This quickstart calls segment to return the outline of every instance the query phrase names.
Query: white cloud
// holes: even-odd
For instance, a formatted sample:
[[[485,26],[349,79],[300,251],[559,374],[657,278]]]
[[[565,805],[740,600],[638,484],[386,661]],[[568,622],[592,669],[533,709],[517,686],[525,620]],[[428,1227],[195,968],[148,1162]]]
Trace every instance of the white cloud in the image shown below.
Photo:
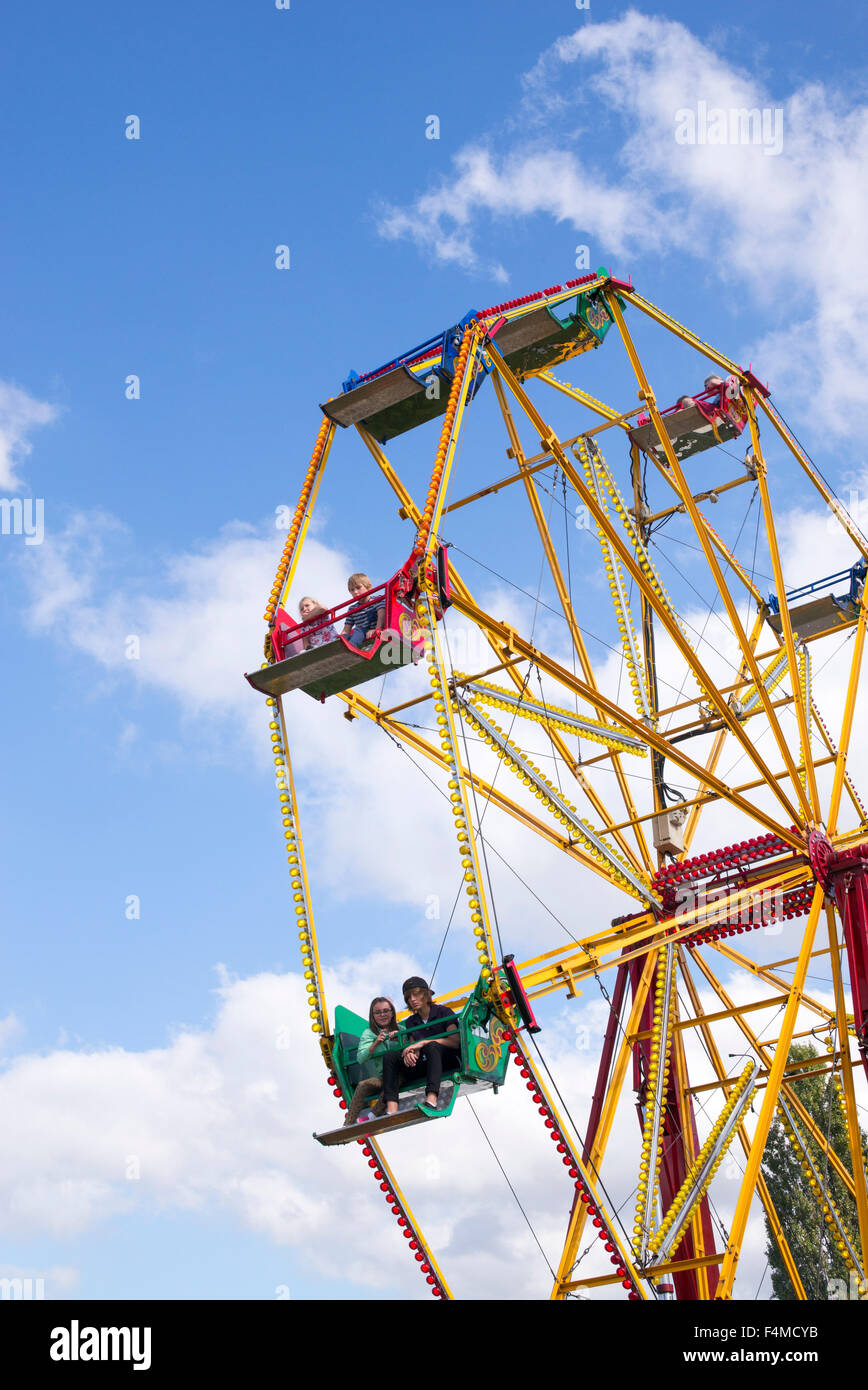
[[[9,1013],[5,1018],[0,1018],[0,1056],[6,1048],[8,1043],[19,1035],[23,1030],[23,1026],[17,1016],[13,1013]]]
[[[332,1111],[314,1041],[303,1025],[293,1026],[290,1048],[280,1046],[286,1020],[307,1018],[301,978],[264,975],[243,981],[223,979],[216,1022],[211,1032],[182,1031],[169,1045],[138,1054],[119,1048],[90,1052],[57,1051],[15,1059],[0,1075],[0,1089],[17,1116],[0,1141],[0,1175],[12,1229],[69,1236],[145,1200],[190,1209],[225,1201],[277,1241],[304,1242],[330,1221],[328,1193],[334,1186],[334,1175],[317,1182],[318,1170],[335,1166],[309,1139],[309,1129],[294,1120],[302,1111],[327,1121]],[[268,1206],[262,1195],[281,1173],[280,1203]],[[394,954],[387,962],[396,975],[407,968],[405,959]],[[333,974],[329,982],[339,996],[342,988]]]
[[[405,1252],[354,1152],[322,1153],[308,1134],[333,1116],[314,1042],[303,1027],[288,1053],[276,1048],[277,1027],[306,1014],[300,979],[265,975],[221,984],[219,1012],[212,1031],[184,1031],[167,1047],[140,1054],[118,1049],[19,1058],[0,1075],[0,1106],[17,1117],[15,1130],[0,1142],[0,1174],[15,1231],[71,1236],[141,1203],[204,1211],[225,1208],[272,1241],[295,1246],[322,1274],[343,1276],[364,1288],[413,1287]],[[46,564],[33,564],[33,621],[42,628],[63,623],[71,644],[98,662],[112,680],[134,680],[171,696],[186,715],[203,709],[217,729],[234,720],[242,759],[264,742],[259,702],[240,680],[275,561],[275,539],[238,526],[167,565],[159,593],[109,582],[112,546],[123,543],[123,531],[110,519],[78,518],[66,536],[45,541]],[[294,743],[306,781],[305,825],[314,843],[327,845],[331,865],[354,863],[360,823],[375,825],[384,842],[406,848],[356,882],[354,891],[417,905],[431,891],[451,900],[456,858],[436,794],[366,720],[352,725],[300,695],[288,707]],[[447,1126],[406,1131],[393,1142],[398,1175],[459,1296],[545,1297],[549,1276],[535,1243],[518,1215],[469,1109],[463,1106]],[[478,1111],[552,1263],[556,1263],[571,1192],[551,1177],[552,1159],[521,1088],[511,1084],[499,1098],[483,1097]],[[585,874],[577,902],[575,871],[557,854],[488,812],[486,831],[509,861],[578,932],[626,908],[618,896]],[[545,1035],[546,1053],[581,1124],[594,1086],[597,1048],[577,1048],[574,1030],[590,1012],[598,1042],[600,1009],[590,987]],[[398,952],[341,962],[327,973],[328,997],[364,1011],[371,995],[419,966]],[[506,870],[494,867],[498,902],[505,905],[506,949],[552,944],[553,927],[541,909],[527,908]],[[628,1090],[613,1134],[606,1180],[618,1202],[629,1199],[638,1160],[637,1128]],[[780,515],[781,540],[788,572],[804,573],[825,535],[825,515],[820,511]],[[312,537],[306,551],[305,586],[325,596],[341,590],[346,559]],[[484,605],[527,632],[530,608],[526,600],[490,590]],[[738,1285],[753,1293],[762,1271],[762,1237],[751,1228]],[[562,628],[541,617],[536,635],[558,655],[564,645]],[[417,692],[412,671],[392,675],[395,699]],[[619,658],[613,656],[599,668],[602,687],[614,692]],[[141,636],[141,661],[127,661],[122,644],[131,630]],[[583,1273],[602,1272],[595,1247],[583,1264]],[[732,651],[718,636],[717,661],[722,671]],[[699,1052],[691,1053],[692,1080],[704,1079]],[[493,777],[494,762],[479,750],[478,770]],[[744,825],[735,816],[722,839],[739,838]],[[457,652],[461,625],[450,616],[450,638]],[[761,997],[749,978],[739,997]],[[125,1176],[131,1158],[140,1166],[137,1180]],[[733,1024],[731,1050],[744,1046]],[[469,978],[465,952],[458,978]],[[135,750],[135,730],[121,736]],[[408,836],[408,804],[416,815]]]
[[[7,382],[0,382],[0,488],[11,489],[19,486],[21,482],[17,470],[22,460],[31,453],[32,447],[28,437],[36,427],[53,422],[57,415],[57,410],[53,405],[38,400],[21,388]]]
[[[454,262],[466,270],[475,269],[481,261],[473,243],[474,220],[480,212],[503,218],[545,213],[558,222],[566,221],[578,229],[591,226],[613,252],[627,251],[638,244],[631,230],[631,194],[584,170],[572,154],[554,149],[529,153],[516,152],[499,161],[488,149],[471,145],[455,155],[456,177],[417,199],[410,209],[391,207],[384,211],[379,230],[386,239],[412,238],[422,252],[433,254],[439,262]],[[664,223],[652,214],[642,234],[655,240],[663,237]],[[492,271],[499,284],[509,279],[503,267],[496,263]]]
[[[213,1029],[182,1032],[166,1047],[139,1054],[118,1048],[89,1053],[56,1049],[45,1057],[18,1057],[0,1076],[0,1106],[17,1120],[0,1144],[0,1179],[14,1231],[70,1237],[141,1204],[202,1211],[230,1208],[252,1230],[296,1249],[311,1268],[372,1290],[395,1286],[423,1296],[407,1267],[407,1254],[356,1151],[319,1151],[309,1132],[333,1116],[315,1043],[302,1024],[288,1051],[275,1046],[281,1024],[307,1016],[299,978],[265,974],[244,980],[223,980]],[[122,650],[133,602],[128,591],[105,584],[112,546],[122,534],[114,523],[79,520],[66,538],[46,543],[49,566],[35,569],[34,622],[65,622],[73,641],[115,679],[137,680],[171,695],[185,712],[198,707],[200,666],[210,673],[206,711],[220,727],[228,719],[258,747],[262,732],[257,701],[240,680],[263,590],[274,568],[274,540],[237,528],[169,564],[163,594],[136,593],[142,662],[127,662]],[[407,804],[416,807],[412,843],[352,889],[418,905],[430,891],[449,904],[455,883],[454,850],[435,793],[366,721],[351,725],[301,697],[287,706],[306,783],[305,825],[335,863],[354,862],[361,806],[386,843],[406,844]],[[406,1131],[388,1146],[399,1178],[458,1296],[545,1297],[550,1283],[546,1264],[516,1209],[471,1111],[462,1104],[447,1126]],[[569,1184],[552,1176],[552,1157],[523,1088],[511,1083],[497,1099],[482,1097],[476,1109],[552,1263],[557,1264],[570,1197]],[[625,909],[621,896],[583,874],[581,906],[576,905],[576,874],[562,856],[488,812],[485,829],[504,856],[577,933]],[[544,1033],[545,1054],[581,1125],[593,1087],[604,1010],[591,985]],[[386,950],[327,969],[327,997],[364,1013],[370,997],[419,967],[419,961]],[[548,916],[491,857],[508,950],[548,946],[559,936]],[[606,1187],[629,1212],[640,1142],[628,1086],[616,1123],[607,1161]],[[328,596],[346,571],[345,558],[312,539],[306,553],[305,586]],[[819,513],[781,526],[787,564],[800,565],[826,519]],[[762,1271],[764,1242],[752,1225],[738,1278],[752,1296]],[[503,590],[484,595],[488,608],[528,631],[529,604]],[[466,946],[444,962],[438,978],[451,984],[471,974]],[[618,660],[613,654],[599,671],[602,688],[615,691]],[[456,656],[472,655],[453,614],[449,642]],[[564,643],[558,624],[536,634],[557,654]],[[582,1264],[583,1275],[606,1272],[594,1244]],[[412,688],[413,672],[394,674],[396,700]],[[692,1081],[707,1079],[700,1053],[690,1048]],[[478,749],[473,763],[493,778],[494,760]],[[749,977],[740,994],[751,1001],[765,990]],[[726,1039],[733,1052],[744,1046],[733,1025]],[[134,750],[139,739],[128,730],[122,736]],[[783,948],[777,940],[761,943],[767,952]]]
[[[281,533],[261,534],[248,524],[229,523],[215,539],[190,552],[168,558],[161,575],[151,577],[152,593],[143,593],[132,578],[114,580],[115,554],[125,543],[128,528],[106,513],[77,513],[61,533],[47,537],[38,554],[27,556],[32,597],[28,618],[38,631],[62,626],[68,645],[93,657],[107,672],[123,673],[147,686],[170,692],[188,713],[206,708],[217,716],[238,710],[253,699],[242,674],[262,661],[259,616],[279,558]],[[309,579],[326,591],[340,591],[344,566],[342,558],[310,538],[304,555]],[[138,638],[137,655],[128,656],[127,637]]]
[[[317,1044],[302,1022],[307,1013],[300,976],[264,973],[243,980],[222,976],[213,1027],[180,1032],[167,1046],[138,1053],[119,1048],[20,1057],[0,1072],[0,1105],[10,1120],[0,1133],[0,1203],[10,1235],[71,1239],[136,1209],[231,1212],[249,1229],[297,1252],[302,1266],[364,1290],[399,1288],[401,1296],[425,1297],[426,1291],[357,1145],[325,1150],[314,1143],[310,1130],[330,1127],[339,1114],[327,1089]],[[498,1097],[489,1092],[473,1100],[477,1119],[461,1101],[451,1119],[402,1132],[385,1142],[386,1155],[457,1297],[545,1298],[551,1276],[492,1155],[480,1121],[552,1264],[557,1264],[572,1195],[571,1184],[515,1068]],[[560,1011],[542,1037],[546,1060],[568,1104],[582,1125],[596,1072],[596,1050],[578,1036],[578,1019],[588,1022],[595,1043],[605,1020],[605,1005],[595,997]],[[400,979],[414,964],[398,952],[380,952],[325,972],[329,997],[361,1010],[386,981]],[[628,1082],[609,1145],[605,1176],[606,1191],[629,1227],[640,1138]],[[755,1286],[763,1263],[755,1234],[742,1262],[745,1287]],[[608,1272],[602,1248],[588,1234],[582,1276]],[[700,1126],[702,1137],[716,1111],[713,1099]],[[290,1047],[279,1046],[286,1025],[293,1028]],[[749,998],[763,988],[748,980]],[[722,1028],[738,1042],[734,1024]],[[691,1080],[706,1079],[699,1064]],[[611,1298],[610,1288],[591,1295]]]
[[[126,530],[114,517],[80,513],[60,535],[48,536],[36,554],[25,556],[31,599],[27,616],[36,630],[65,633],[65,645],[94,659],[112,682],[132,682],[173,697],[187,722],[195,717],[196,737],[206,756],[234,758],[248,766],[251,753],[264,770],[268,751],[265,705],[243,680],[242,672],[258,667],[263,594],[268,592],[279,549],[273,536],[236,523],[194,551],[170,558],[149,588],[120,573],[115,554],[126,546]],[[442,774],[414,755],[436,785],[422,778],[411,760],[365,718],[349,723],[339,717],[335,701],[324,708],[300,693],[286,702],[292,757],[306,790],[304,829],[310,845],[327,845],[331,891],[411,904],[421,917],[428,895],[451,905],[458,881],[458,857],[439,787]],[[571,913],[573,868],[495,809],[486,813],[485,832],[501,856],[531,882],[544,877],[549,905],[564,919]],[[303,575],[293,594],[293,603],[305,591],[327,596],[341,593],[349,566],[346,556],[310,536],[305,545]],[[549,938],[552,923],[522,888],[509,948],[522,952]],[[470,625],[452,614],[448,627],[456,665],[488,665],[491,651]],[[481,745],[473,744],[474,767],[537,812],[539,808]],[[529,627],[529,605],[507,593],[484,593],[482,602],[503,617]],[[598,906],[604,917],[627,909],[627,899],[598,880],[584,902],[588,913]],[[403,852],[384,856],[358,856],[360,818],[376,827],[380,843],[401,846]],[[419,673],[412,668],[389,675],[390,698],[396,702],[419,693]],[[139,723],[126,721],[120,735],[119,756],[147,758]],[[463,942],[457,967],[462,980],[476,960],[469,948],[469,925],[460,911],[454,936]],[[499,892],[514,901],[517,881],[492,855],[492,871]],[[127,637],[138,637],[140,657],[127,659]],[[412,839],[407,838],[408,806],[415,809]],[[429,725],[431,712],[422,707],[418,722]]]
[[[65,632],[68,644],[97,660],[111,681],[135,682],[176,699],[207,755],[267,765],[266,709],[242,679],[242,671],[258,665],[259,613],[276,562],[279,540],[236,523],[194,551],[169,558],[159,583],[113,582],[113,547],[126,544],[124,529],[110,516],[77,516],[63,535],[48,538],[35,554],[25,556],[32,585],[31,620],[38,628]],[[301,694],[286,701],[293,759],[306,788],[304,825],[310,847],[328,846],[328,873],[332,892],[410,905],[421,927],[427,898],[439,895],[442,917],[427,927],[432,941],[442,933],[458,880],[455,850],[435,768],[415,756],[435,785],[368,720],[342,720],[333,701],[324,708]],[[544,882],[546,904],[576,935],[573,864],[493,807],[485,813],[485,834],[498,853],[490,856],[496,904],[510,904],[505,919],[506,947],[522,958],[554,939],[568,939],[515,876],[534,886]],[[787,576],[815,574],[821,552],[824,568],[844,567],[853,551],[841,532],[830,533],[822,508],[780,509],[778,531]],[[341,592],[348,559],[314,536],[307,540],[303,573],[292,602],[306,589],[325,596]],[[453,612],[448,618],[449,650],[459,670],[481,669],[491,660],[475,629]],[[831,729],[840,726],[847,646],[838,662],[819,670],[828,653],[815,650],[819,700]],[[699,653],[716,679],[727,684],[736,666],[736,644],[718,620],[709,627]],[[630,909],[631,901],[601,880],[585,874],[582,920],[605,920]],[[545,820],[547,815],[479,741],[470,743],[473,768]],[[497,586],[481,593],[481,605],[526,633],[534,627],[531,600]],[[697,849],[749,834],[739,813],[721,805],[706,813]],[[568,669],[572,663],[564,624],[543,611],[536,615],[536,640]],[[664,699],[671,700],[683,681],[684,665],[661,635],[658,640],[658,663]],[[458,953],[440,978],[467,978],[473,959],[461,910],[451,940]],[[542,735],[520,720],[513,732],[549,776],[554,768]],[[402,852],[384,857],[357,855],[360,820],[376,827],[381,843],[402,846]],[[389,702],[419,694],[419,673],[411,668],[389,676]],[[621,661],[615,650],[596,666],[601,689],[613,699],[617,695]],[[139,724],[126,723],[120,735],[119,757],[146,757]],[[599,772],[595,782],[614,819],[623,818],[613,776]],[[644,805],[648,760],[623,759],[637,798]],[[858,782],[868,771],[868,760],[856,740],[851,767]],[[700,610],[683,615],[694,638],[706,619]],[[568,693],[546,681],[546,698],[569,705]],[[130,633],[139,637],[140,658],[127,660],[125,642]],[[432,719],[426,705],[410,715],[425,729]],[[757,803],[781,813],[770,794],[752,793]],[[689,778],[670,765],[670,781],[689,788]],[[417,808],[411,841],[406,836],[407,807]],[[754,741],[763,735],[760,718],[747,727]],[[724,774],[739,753],[733,740]],[[701,759],[701,739],[688,752]],[[596,825],[600,817],[584,805]],[[691,679],[684,694],[696,693]]]
[[[599,258],[680,253],[718,281],[722,295],[751,295],[759,328],[743,349],[803,416],[837,436],[859,432],[868,356],[863,328],[868,294],[856,271],[868,251],[868,109],[859,96],[813,81],[787,93],[776,91],[736,66],[677,22],[632,11],[615,21],[585,26],[554,44],[525,77],[522,118],[507,125],[507,138],[471,141],[455,155],[455,172],[404,208],[392,208],[382,222],[382,235],[411,237],[424,252],[473,270],[481,260],[477,247],[493,218],[519,220],[540,214],[568,224],[602,248]],[[782,152],[768,155],[762,143],[680,144],[675,140],[676,112],[698,111],[701,101],[708,109],[782,111]],[[586,154],[582,140],[593,134],[594,154]]]
[[[120,1048],[88,1053],[63,1051],[17,1059],[0,1074],[0,1101],[12,1119],[0,1139],[0,1197],[12,1232],[72,1237],[138,1206],[206,1211],[229,1208],[249,1227],[278,1244],[293,1246],[318,1271],[373,1288],[395,1283],[411,1297],[425,1295],[424,1282],[413,1278],[401,1238],[356,1147],[322,1150],[310,1138],[310,1129],[329,1127],[339,1115],[326,1089],[317,1045],[302,1024],[294,1030],[290,1048],[277,1046],[286,1021],[306,1017],[302,982],[299,977],[264,974],[246,980],[222,981],[217,1017],[211,1031],[185,1031],[166,1047],[136,1054]],[[476,1281],[482,1268],[503,1296],[526,1296],[540,1277],[539,1269],[525,1269],[527,1240],[499,1193],[478,1128],[469,1114],[422,1136],[409,1130],[386,1146],[411,1203],[421,1205],[426,1232],[447,1262],[450,1242],[458,1244],[457,1282],[466,1297],[482,1291]],[[387,978],[401,979],[413,963],[396,953],[381,953],[326,974],[331,996],[362,1008]],[[517,1179],[549,1208],[551,1161],[540,1125],[527,1134],[521,1126],[511,1137],[508,1161]],[[504,1241],[517,1260],[510,1271],[489,1266],[461,1232],[482,1213],[494,1250]],[[479,1116],[488,1127],[499,1104],[489,1095],[476,1101]],[[534,1113],[514,1086],[509,1107],[522,1106],[524,1125]],[[559,1205],[569,1201],[569,1182],[563,1181]]]

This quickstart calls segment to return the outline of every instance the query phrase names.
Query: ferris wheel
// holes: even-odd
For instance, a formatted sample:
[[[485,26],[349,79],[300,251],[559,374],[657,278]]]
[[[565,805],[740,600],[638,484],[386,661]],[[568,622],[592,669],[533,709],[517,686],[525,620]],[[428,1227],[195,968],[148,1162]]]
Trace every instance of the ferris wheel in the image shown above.
[[[751,1209],[761,1205],[798,1299],[808,1297],[761,1167],[772,1126],[781,1124],[803,1169],[835,1250],[861,1279],[868,1259],[868,1194],[855,1095],[868,1064],[868,816],[848,770],[866,625],[868,542],[774,407],[767,386],[604,269],[464,317],[376,370],[350,376],[327,402],[266,609],[265,662],[246,678],[266,699],[290,885],[312,1031],[318,1038],[338,1123],[316,1135],[324,1145],[357,1142],[432,1294],[452,1298],[447,1277],[397,1181],[400,1148],[391,1131],[449,1121],[459,1098],[511,1084],[527,1091],[528,1118],[545,1126],[571,1208],[551,1296],[699,1300],[731,1298]],[[341,1004],[328,1013],[303,836],[304,797],[296,794],[285,705],[305,694],[352,720],[367,720],[437,775],[453,827],[463,897],[457,913],[475,941],[479,976],[437,991],[458,1019],[458,1062],[436,1107],[408,1080],[393,1116],[365,1108],[354,1125],[340,1123],[360,1075],[356,1051],[366,1021]],[[328,459],[347,430],[360,436],[414,534],[390,575],[357,597],[296,623],[288,600]],[[510,954],[493,901],[481,818],[489,806],[558,852],[579,886],[591,876],[622,895],[622,913],[522,961]],[[444,528],[507,491],[516,498],[514,546],[538,545],[565,638],[556,645],[486,610],[472,592]],[[560,991],[572,999],[583,980],[600,983],[608,1014],[593,1093],[564,1102],[544,1058],[535,1001]],[[777,527],[787,474],[763,453],[768,442],[805,476],[854,551],[851,565],[787,589]],[[566,528],[556,532],[544,497],[583,510],[610,597],[605,618],[620,677],[615,690],[591,658],[602,605],[577,602]],[[663,583],[661,538],[678,526],[712,588],[718,637],[711,643]],[[790,1060],[791,1045],[807,1031],[824,1040],[810,1074],[829,1074],[846,1121],[848,1151],[837,1153],[798,1094],[806,1063]],[[481,393],[489,398],[510,466],[503,475],[462,493],[463,441]],[[638,328],[692,349],[697,390],[663,406],[637,348]],[[599,352],[633,374],[636,391],[606,402],[558,374],[562,364]],[[632,1096],[639,1117],[630,1205],[612,1187],[608,1147],[616,1115]],[[756,511],[752,557],[713,527],[704,510],[743,487]],[[392,440],[418,429],[434,455],[426,494],[413,496],[386,450]],[[848,671],[834,727],[824,721],[815,697],[815,674],[843,642]],[[739,1192],[723,1220],[713,1201],[719,1168],[733,1153],[741,1155]],[[457,617],[479,635],[470,669],[457,669],[448,644],[449,621]],[[598,1238],[609,1272],[582,1278],[580,1247]],[[414,697],[389,703],[389,674],[399,667],[413,671]],[[756,946],[774,923],[783,959],[767,963]],[[833,1007],[810,994],[808,973],[823,965]],[[743,1046],[736,1068],[720,1039],[735,1026]],[[753,1021],[761,1008],[772,1010],[777,1035],[767,1039]],[[845,1212],[831,1191],[832,1172],[853,1199]],[[722,771],[728,749],[747,776]],[[691,1081],[700,1048],[708,1081]],[[763,591],[758,555],[773,583]],[[383,676],[376,702],[365,693]]]

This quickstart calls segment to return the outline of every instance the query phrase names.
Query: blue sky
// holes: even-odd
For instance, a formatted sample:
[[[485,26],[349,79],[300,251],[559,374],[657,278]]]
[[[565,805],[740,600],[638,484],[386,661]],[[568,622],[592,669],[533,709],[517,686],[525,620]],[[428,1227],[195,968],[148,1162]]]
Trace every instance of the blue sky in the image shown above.
[[[300,1030],[287,1057],[268,1038],[302,1001],[261,708],[240,677],[260,659],[263,605],[283,541],[275,511],[294,503],[326,400],[352,369],[365,371],[476,309],[571,277],[579,245],[740,362],[752,361],[838,491],[863,490],[865,159],[864,14],[845,5],[732,4],[718,11],[510,3],[430,6],[194,3],[17,7],[6,17],[0,105],[5,213],[0,231],[0,493],[45,499],[44,544],[0,536],[5,722],[3,827],[6,930],[0,948],[0,1088],[21,1118],[0,1152],[5,1265],[48,1277],[56,1295],[263,1298],[285,1283],[296,1297],[422,1296],[350,1155],[323,1159],[306,1136],[331,1115],[309,1037]],[[358,1004],[409,969],[431,970],[443,924],[424,917],[429,894],[451,902],[457,877],[436,791],[364,731],[295,704],[312,873],[332,999]],[[407,1186],[455,1264],[458,1288],[507,1291],[510,1264],[530,1261],[493,1177],[475,1194],[464,1181],[478,1160],[465,1127],[426,1188],[430,1140],[406,1135]],[[338,437],[310,539],[305,584],[334,603],[351,568],[385,577],[405,559],[411,540],[362,446]],[[469,583],[485,601],[528,619],[540,574],[538,548],[521,543],[519,499],[510,494],[449,526]],[[788,583],[851,563],[782,450],[771,446]],[[671,137],[673,110],[699,102],[783,110],[783,150],[680,148]],[[553,1259],[566,1199],[544,1201],[545,1155],[523,1131],[515,1096],[495,1125],[526,1162],[524,1180]],[[473,405],[456,488],[466,492],[509,471],[487,391]],[[594,1063],[577,1045],[577,1018],[599,1021],[589,998],[571,1014],[558,1000],[546,1010],[553,1050],[573,1086],[577,1113]],[[661,398],[699,387],[704,368],[656,330],[635,326]],[[612,648],[593,539],[566,520],[590,631]],[[607,400],[636,399],[622,352],[608,346],[562,373]],[[520,904],[512,930],[519,955],[567,939],[501,869],[500,887]],[[423,492],[435,445],[430,428],[396,441],[391,456],[410,486]],[[706,595],[701,564],[673,547],[660,568],[685,611]],[[554,881],[554,913],[567,915],[575,888],[537,845],[520,862],[525,878]],[[465,934],[444,955],[442,983],[469,979],[474,957]],[[398,872],[379,871],[408,820],[419,827]],[[747,488],[714,516],[731,541],[744,518]],[[625,901],[594,889],[589,909],[604,923]],[[520,1297],[545,1295],[545,1268],[523,1273]],[[553,398],[549,418],[570,434],[571,408]],[[137,1185],[123,1179],[127,1155],[145,1154]],[[337,1206],[352,1199],[360,1215],[348,1235]],[[366,865],[354,892],[346,868],[361,855]],[[141,659],[124,658],[127,635],[141,636]],[[275,269],[275,247],[290,246],[291,269]],[[141,378],[141,399],[124,398],[128,375]],[[129,115],[140,117],[141,139],[124,138]],[[440,118],[440,139],[424,138],[429,115]],[[750,559],[755,507],[742,537]]]

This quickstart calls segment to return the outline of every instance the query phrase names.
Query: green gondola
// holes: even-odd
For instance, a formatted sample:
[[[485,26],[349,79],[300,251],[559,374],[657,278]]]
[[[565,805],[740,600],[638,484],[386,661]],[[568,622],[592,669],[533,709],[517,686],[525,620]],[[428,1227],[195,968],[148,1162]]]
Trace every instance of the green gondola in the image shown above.
[[[510,1055],[506,1032],[508,1025],[492,1005],[490,984],[481,978],[457,1016],[459,1039],[459,1069],[445,1075],[442,1083],[440,1103],[434,1109],[425,1103],[425,1084],[418,1081],[410,1081],[399,1091],[398,1112],[395,1116],[375,1116],[369,1111],[363,1112],[357,1124],[315,1134],[316,1141],[325,1146],[345,1144],[365,1135],[375,1135],[450,1116],[460,1093],[476,1094],[487,1089],[497,1090],[505,1081]],[[339,1004],[335,1012],[333,1053],[333,1071],[344,1102],[348,1105],[362,1072],[356,1059],[360,1035],[368,1025],[367,1020]]]

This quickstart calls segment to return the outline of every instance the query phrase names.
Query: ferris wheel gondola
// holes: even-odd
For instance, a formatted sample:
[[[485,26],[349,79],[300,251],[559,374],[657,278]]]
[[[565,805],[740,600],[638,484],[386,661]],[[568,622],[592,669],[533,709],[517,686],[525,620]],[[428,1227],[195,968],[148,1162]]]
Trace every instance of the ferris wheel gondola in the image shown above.
[[[368,591],[364,606],[377,609],[381,622],[365,645],[359,646],[334,629],[359,613],[358,600],[345,601],[303,623],[296,623],[281,606],[276,609],[270,638],[275,661],[245,676],[252,688],[274,697],[299,688],[320,702],[400,667],[418,663],[424,655],[425,643],[415,621],[415,603],[418,591],[419,556],[414,554],[388,581]],[[436,598],[436,612],[441,616],[450,603],[448,554],[440,545],[426,565]],[[326,642],[316,641],[317,636],[334,633]]]

